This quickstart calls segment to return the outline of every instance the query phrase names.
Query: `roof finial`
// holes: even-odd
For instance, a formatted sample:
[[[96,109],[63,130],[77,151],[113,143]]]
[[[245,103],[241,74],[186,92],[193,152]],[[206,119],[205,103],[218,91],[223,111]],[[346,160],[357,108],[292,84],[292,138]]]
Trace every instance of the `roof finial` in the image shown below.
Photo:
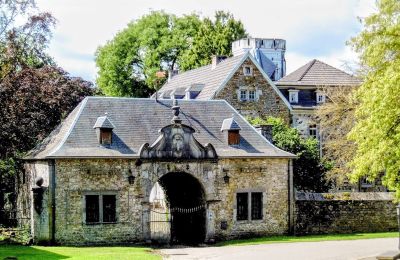
[[[173,101],[172,111],[173,109],[173,116],[174,114],[172,121],[170,121],[174,124],[180,124],[182,121],[179,116],[180,110],[180,106],[178,106],[178,102],[175,98]]]

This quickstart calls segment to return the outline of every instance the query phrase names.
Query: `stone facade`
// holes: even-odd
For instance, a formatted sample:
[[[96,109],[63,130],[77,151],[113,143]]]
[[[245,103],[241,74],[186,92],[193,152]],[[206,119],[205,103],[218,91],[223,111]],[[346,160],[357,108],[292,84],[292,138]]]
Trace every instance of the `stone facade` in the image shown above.
[[[309,132],[311,124],[312,125],[316,125],[315,115],[313,110],[309,111],[293,111],[292,116],[292,127],[296,128],[299,132],[302,137],[305,138],[311,137],[310,136]],[[319,137],[318,134],[317,137]]]
[[[381,193],[373,192],[371,193],[348,193],[316,194],[306,194],[297,195],[296,201],[295,212],[296,219],[295,226],[295,235],[311,234],[340,233],[373,232],[381,232],[396,231],[398,227],[397,221],[396,206],[393,202],[393,194],[383,192]]]
[[[229,103],[244,116],[257,117],[259,116],[264,117],[273,116],[283,118],[288,124],[290,121],[290,113],[289,109],[281,98],[268,82],[252,61],[248,57],[240,66],[220,92],[216,94],[215,99],[224,99]],[[240,91],[241,87],[247,90],[255,90],[257,94],[254,101],[240,101]],[[244,76],[244,67],[248,66],[252,68],[252,76]]]
[[[55,243],[76,245],[91,244],[115,244],[141,242],[150,240],[149,207],[149,198],[152,187],[161,177],[170,172],[185,172],[195,177],[200,183],[204,190],[206,197],[206,241],[229,239],[253,235],[284,234],[288,232],[288,159],[221,159],[214,161],[161,162],[143,161],[139,167],[136,160],[112,159],[70,159],[56,160],[56,178],[55,203],[57,208],[55,222]],[[117,196],[117,222],[108,224],[86,224],[84,220],[84,195],[88,192],[114,192]],[[258,191],[263,193],[262,220],[236,221],[236,192]],[[47,239],[50,239],[48,225],[33,226],[38,232],[47,234]],[[43,211],[37,219],[43,219],[49,221],[48,211]],[[129,184],[128,179],[129,172],[136,176],[134,184]],[[225,183],[223,177],[227,174],[230,178],[229,183]],[[224,228],[222,222],[227,223]]]

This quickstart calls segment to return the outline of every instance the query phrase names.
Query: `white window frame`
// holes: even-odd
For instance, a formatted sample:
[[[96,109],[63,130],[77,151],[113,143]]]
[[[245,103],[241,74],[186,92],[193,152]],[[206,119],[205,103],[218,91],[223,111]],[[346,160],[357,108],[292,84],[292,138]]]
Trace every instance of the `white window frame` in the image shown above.
[[[317,92],[316,95],[316,101],[318,104],[325,103],[325,98],[326,98],[325,94],[321,93],[322,92]]]
[[[318,129],[317,125],[309,125],[309,132],[308,130],[309,137],[312,137],[318,140]],[[315,135],[311,134],[311,131],[315,131]]]
[[[247,101],[248,93],[247,89],[240,89],[239,92],[239,97],[240,101]],[[241,95],[244,94],[244,96]]]
[[[248,90],[248,100],[250,101],[254,101],[256,100],[256,96],[257,94],[256,90]]]
[[[243,69],[243,74],[246,76],[252,76],[253,74],[253,68],[250,66],[244,66]],[[248,68],[249,72],[247,70]]]
[[[289,92],[289,103],[298,103],[298,94],[299,90],[295,89],[290,89],[288,90]]]

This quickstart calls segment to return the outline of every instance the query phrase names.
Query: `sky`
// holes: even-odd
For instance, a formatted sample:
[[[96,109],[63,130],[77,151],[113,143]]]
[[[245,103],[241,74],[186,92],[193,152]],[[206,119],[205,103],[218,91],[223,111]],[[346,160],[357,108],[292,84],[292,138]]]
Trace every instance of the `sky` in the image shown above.
[[[374,0],[248,0],[115,0],[111,1],[99,0],[37,0],[37,4],[40,10],[50,12],[58,20],[49,49],[50,54],[55,58],[56,62],[73,76],[79,76],[86,80],[95,81],[97,73],[94,58],[94,54],[98,46],[103,45],[114,37],[117,32],[125,28],[128,23],[139,18],[153,10],[161,10],[178,15],[187,14],[194,12],[202,16],[213,17],[216,10],[223,10],[231,12],[236,19],[240,19],[251,36],[259,38],[281,38],[286,40],[287,44],[286,54],[287,72],[291,72],[313,59],[318,59],[331,65],[349,72],[357,66],[357,55],[345,44],[350,38],[355,36],[363,29],[358,17],[365,17],[375,11]]]

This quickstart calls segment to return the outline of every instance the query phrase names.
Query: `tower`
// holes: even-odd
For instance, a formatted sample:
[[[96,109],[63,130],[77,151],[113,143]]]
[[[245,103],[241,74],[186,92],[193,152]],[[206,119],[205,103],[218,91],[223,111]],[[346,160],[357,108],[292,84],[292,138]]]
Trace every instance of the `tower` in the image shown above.
[[[286,40],[280,39],[258,38],[245,38],[236,41],[232,43],[232,52],[234,56],[240,55],[248,51],[250,52],[270,78],[274,81],[276,81],[286,75],[286,63],[285,56],[286,44]]]

